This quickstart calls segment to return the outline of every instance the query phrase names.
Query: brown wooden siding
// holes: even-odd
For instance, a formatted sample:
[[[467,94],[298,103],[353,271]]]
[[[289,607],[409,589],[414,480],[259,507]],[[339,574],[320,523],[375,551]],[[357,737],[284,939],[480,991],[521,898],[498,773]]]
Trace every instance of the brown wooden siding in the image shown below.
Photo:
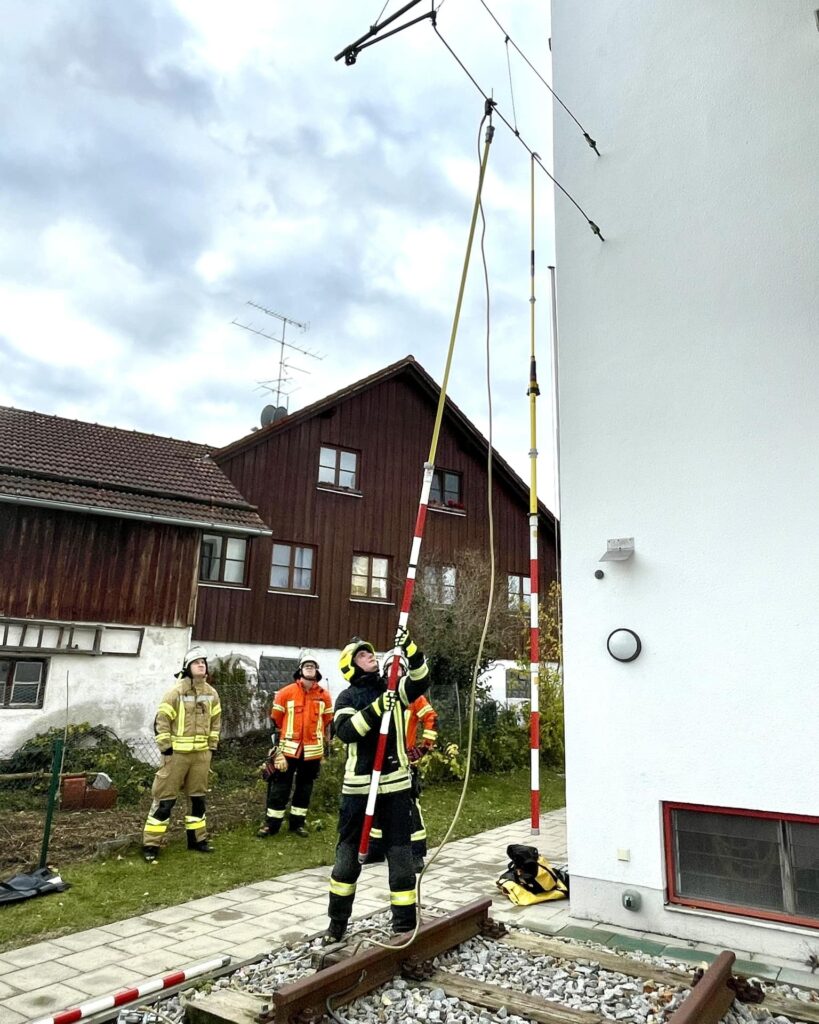
[[[74,621],[111,622],[133,625],[188,626],[194,621],[199,533],[196,529],[53,510],[0,504],[0,615]]]
[[[222,469],[273,530],[273,537],[252,539],[247,591],[201,586],[194,635],[199,639],[268,645],[342,646],[353,633],[367,637],[383,649],[394,633],[435,412],[431,398],[401,377],[385,381],[326,412],[315,416],[220,461]],[[435,466],[461,472],[465,517],[429,510],[421,561],[445,563],[464,548],[487,550],[486,457],[462,432],[455,433],[445,417]],[[495,546],[498,572],[529,575],[528,500],[496,475],[494,487]],[[314,597],[268,592],[272,543],[277,541],[316,547]],[[350,600],[351,561],[355,552],[390,556],[394,583],[389,606]],[[322,445],[359,451],[358,481],[361,497],[317,488],[319,451]],[[541,593],[556,576],[554,530],[542,520],[540,535]]]

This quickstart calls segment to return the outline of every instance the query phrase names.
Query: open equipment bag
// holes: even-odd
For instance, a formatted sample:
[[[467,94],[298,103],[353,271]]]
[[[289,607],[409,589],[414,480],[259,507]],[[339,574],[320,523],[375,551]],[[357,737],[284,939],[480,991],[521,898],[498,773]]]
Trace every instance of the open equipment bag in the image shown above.
[[[545,858],[541,857],[536,847],[513,844],[507,847],[507,854],[509,861],[508,869],[498,877],[496,884],[515,905],[529,905],[547,901],[569,898],[569,876],[565,869],[552,867]]]

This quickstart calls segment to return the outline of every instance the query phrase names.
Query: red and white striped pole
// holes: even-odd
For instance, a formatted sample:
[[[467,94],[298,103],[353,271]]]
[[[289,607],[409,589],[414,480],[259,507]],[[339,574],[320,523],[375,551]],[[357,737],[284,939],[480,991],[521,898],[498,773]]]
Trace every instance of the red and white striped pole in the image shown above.
[[[183,970],[176,971],[166,976],[146,980],[137,986],[122,990],[112,995],[98,997],[78,1006],[56,1014],[35,1020],[30,1024],[71,1024],[101,1012],[123,1006],[149,995],[162,991],[225,966],[231,962],[230,955],[222,955],[216,958],[191,965]]]
[[[530,506],[529,510],[530,554],[530,756],[531,788],[531,835],[539,835],[540,803],[539,782],[540,728],[539,695],[539,591],[538,536],[536,400],[539,394],[535,350],[535,198],[534,179],[535,153],[531,159],[531,202],[530,305],[530,367],[528,392],[530,412]]]
[[[486,131],[478,183],[448,350],[443,381],[441,386],[429,455],[424,465],[424,474],[412,545],[399,616],[398,631],[405,629],[408,621],[423,537],[434,466],[446,398],[447,388],[477,220],[489,151],[494,132],[491,120],[492,102],[487,100],[484,117],[490,121]],[[392,714],[386,711],[382,716],[358,853],[359,862],[364,863],[368,853],[370,836],[389,729]],[[388,679],[388,690],[394,692],[398,684],[399,658],[392,658]],[[395,647],[393,653],[400,653],[400,648]]]

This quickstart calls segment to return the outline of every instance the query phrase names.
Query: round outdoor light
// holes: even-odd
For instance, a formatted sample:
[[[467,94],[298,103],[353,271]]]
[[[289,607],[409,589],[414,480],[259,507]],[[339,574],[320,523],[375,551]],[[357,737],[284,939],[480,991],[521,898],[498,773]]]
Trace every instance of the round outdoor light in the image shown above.
[[[607,639],[607,651],[616,660],[623,662],[632,662],[639,656],[642,646],[640,638],[635,631],[625,628],[618,628],[611,632]]]

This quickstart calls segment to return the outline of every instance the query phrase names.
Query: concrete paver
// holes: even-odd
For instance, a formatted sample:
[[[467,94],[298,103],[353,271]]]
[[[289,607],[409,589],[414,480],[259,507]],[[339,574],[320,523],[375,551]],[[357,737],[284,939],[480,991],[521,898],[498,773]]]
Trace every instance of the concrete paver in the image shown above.
[[[223,953],[239,960],[254,958],[279,945],[323,931],[326,926],[326,893],[330,867],[320,867],[281,876],[71,935],[6,952],[0,956],[0,1021],[4,1024],[17,1024],[138,982]],[[559,810],[543,816],[540,836],[531,837],[527,820],[454,842],[444,849],[422,881],[422,901],[430,909],[451,910],[475,898],[490,897],[493,918],[544,933],[591,939],[622,949],[662,947],[663,953],[694,963],[712,960],[714,947],[694,943],[687,947],[665,937],[634,931],[596,926],[596,922],[572,920],[570,901],[554,901],[522,908],[512,905],[495,886],[495,879],[506,867],[506,846],[513,842],[535,845],[553,864],[566,862],[565,813]],[[389,907],[389,892],[386,864],[366,865],[360,877],[354,909],[354,919]],[[819,988],[819,976],[796,970],[795,962],[779,961],[762,964],[740,951],[749,960],[747,967],[790,983]]]

